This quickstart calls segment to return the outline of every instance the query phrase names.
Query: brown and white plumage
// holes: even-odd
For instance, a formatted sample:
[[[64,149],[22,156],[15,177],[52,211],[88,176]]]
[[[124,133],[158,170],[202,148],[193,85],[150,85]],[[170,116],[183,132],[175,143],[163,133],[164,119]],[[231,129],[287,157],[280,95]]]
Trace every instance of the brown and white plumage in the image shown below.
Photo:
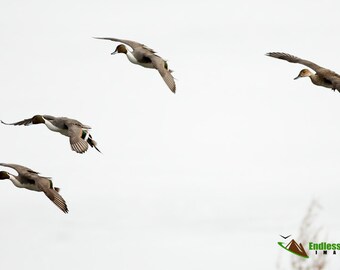
[[[143,44],[134,41],[114,38],[100,38],[96,37],[96,39],[101,39],[124,43],[134,50],[130,52],[124,45],[118,45],[114,53],[111,54],[120,53],[125,53],[127,56],[130,62],[140,65],[147,68],[153,68],[158,70],[161,76],[171,91],[174,93],[176,92],[176,85],[174,79],[172,75],[172,70],[169,69],[167,63],[164,59],[154,53],[157,53],[152,49]]]
[[[302,77],[309,77],[314,84],[320,86],[330,88],[335,91],[336,90],[340,92],[340,75],[331,70],[322,67],[308,60],[302,59],[298,57],[286,53],[278,52],[270,52],[265,55],[279,59],[285,60],[292,63],[298,63],[306,66],[312,69],[317,73],[313,74],[310,70],[306,69],[301,70],[299,74],[295,79]]]
[[[85,125],[80,122],[76,120],[65,117],[56,117],[48,115],[36,115],[31,118],[25,119],[21,121],[13,123],[7,123],[0,121],[4,124],[9,125],[23,125],[27,126],[33,124],[45,124],[51,131],[58,132],[70,138],[71,149],[78,153],[85,153],[88,149],[88,145],[95,148],[99,152],[101,151],[96,147],[97,143],[93,140],[91,135],[89,132],[90,126]]]
[[[17,171],[18,175],[16,176],[9,173],[5,171],[0,171],[0,180],[8,179],[11,180],[14,185],[19,188],[24,188],[35,191],[42,192],[61,210],[65,213],[68,213],[68,208],[65,201],[59,193],[59,188],[53,186],[52,180],[50,178],[46,177],[39,176],[39,173],[29,168],[16,164],[12,164],[0,163],[0,165],[11,168]]]

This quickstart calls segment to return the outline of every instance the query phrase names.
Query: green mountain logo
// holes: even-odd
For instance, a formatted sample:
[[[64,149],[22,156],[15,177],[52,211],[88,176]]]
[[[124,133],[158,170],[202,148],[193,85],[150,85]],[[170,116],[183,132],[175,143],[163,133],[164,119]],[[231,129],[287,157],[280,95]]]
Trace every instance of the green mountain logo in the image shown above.
[[[309,258],[309,257],[306,252],[304,248],[301,243],[299,245],[293,238],[285,247],[283,242],[278,242],[279,246],[280,246],[284,249],[296,255],[300,256],[304,258]]]

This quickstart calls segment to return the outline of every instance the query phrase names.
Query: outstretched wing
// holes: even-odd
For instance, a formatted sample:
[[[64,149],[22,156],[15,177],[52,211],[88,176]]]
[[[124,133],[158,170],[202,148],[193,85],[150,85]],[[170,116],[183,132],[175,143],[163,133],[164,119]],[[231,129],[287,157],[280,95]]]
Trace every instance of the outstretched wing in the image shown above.
[[[34,117],[26,119],[25,119],[21,121],[13,123],[9,123],[3,122],[1,119],[1,123],[5,124],[6,125],[15,125],[15,126],[19,125],[23,125],[27,126],[33,123],[32,122],[32,121]]]
[[[65,213],[68,213],[68,209],[65,201],[62,197],[57,191],[58,189],[49,188],[42,184],[41,185],[41,180],[40,182],[38,178],[37,181],[36,179],[37,185],[45,194],[55,205]]]
[[[39,173],[27,167],[15,164],[0,163],[1,166],[8,167],[13,169],[17,171],[18,173],[19,174],[26,177],[30,174],[34,174],[38,175]]]
[[[314,63],[310,61],[306,60],[300,58],[286,53],[278,52],[270,52],[265,55],[279,59],[285,60],[292,63],[298,63],[306,66],[312,69],[317,72],[325,68],[323,68]]]
[[[23,125],[27,126],[33,124],[37,124],[44,123],[46,119],[47,120],[52,121],[56,118],[54,116],[46,115],[36,115],[31,118],[25,119],[21,121],[13,123],[6,123],[2,121],[0,122],[6,125]]]
[[[95,39],[112,40],[110,41],[120,42],[125,44],[129,46],[133,49],[135,49],[141,47],[147,50],[152,53],[157,53],[154,50],[141,43],[136,42],[134,41],[122,39],[113,38],[105,37],[94,37]]]
[[[156,55],[151,55],[150,58],[154,66],[159,72],[165,82],[173,93],[177,92],[176,91],[176,85],[173,77],[170,70],[165,67],[166,63],[162,58]]]

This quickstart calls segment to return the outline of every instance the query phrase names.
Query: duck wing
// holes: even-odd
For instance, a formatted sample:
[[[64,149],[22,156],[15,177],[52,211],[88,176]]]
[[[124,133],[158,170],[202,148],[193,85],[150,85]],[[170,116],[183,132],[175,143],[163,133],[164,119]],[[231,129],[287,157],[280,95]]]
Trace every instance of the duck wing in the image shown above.
[[[59,188],[54,188],[45,184],[49,182],[43,181],[43,179],[46,180],[46,179],[40,177],[36,179],[36,183],[37,185],[53,203],[60,209],[65,213],[68,213],[68,209],[65,201],[62,196],[58,193]],[[47,179],[47,180],[51,181],[48,179]]]
[[[150,58],[154,66],[159,72],[165,82],[168,86],[170,90],[174,93],[176,92],[176,85],[173,77],[170,70],[167,67],[167,65],[165,61],[160,57],[156,55],[151,55]]]
[[[8,123],[4,122],[1,120],[1,124],[2,123],[6,125],[15,125],[15,126],[19,125],[23,125],[27,126],[32,124],[33,118],[36,116],[34,116],[31,118],[26,119],[16,122],[12,123]],[[37,116],[39,115],[35,115]]]
[[[33,122],[35,119],[36,118],[42,118],[42,117],[47,120],[52,121],[56,118],[54,116],[46,115],[36,115],[31,118],[29,118],[22,120],[18,122],[13,123],[9,123],[3,122],[1,119],[1,123],[5,124],[6,125],[23,125],[27,126],[33,124]]]
[[[270,52],[265,55],[279,59],[285,60],[292,63],[298,63],[306,66],[312,69],[317,72],[325,68],[323,68],[312,62],[286,53],[278,52]]]
[[[68,135],[70,139],[70,143],[71,147],[72,150],[78,153],[83,153],[87,151],[88,149],[88,144],[82,137],[83,133],[83,129],[80,126],[76,125],[71,125],[69,126],[68,127]]]
[[[33,174],[36,175],[40,174],[39,173],[27,167],[16,164],[14,164],[0,163],[1,166],[8,167],[13,169],[17,171],[18,174],[23,176],[28,177]]]
[[[125,44],[129,46],[134,50],[137,48],[143,48],[152,53],[157,53],[154,50],[141,43],[136,42],[136,41],[121,39],[116,38],[102,37],[94,37],[95,39],[112,40],[110,41],[120,42]]]

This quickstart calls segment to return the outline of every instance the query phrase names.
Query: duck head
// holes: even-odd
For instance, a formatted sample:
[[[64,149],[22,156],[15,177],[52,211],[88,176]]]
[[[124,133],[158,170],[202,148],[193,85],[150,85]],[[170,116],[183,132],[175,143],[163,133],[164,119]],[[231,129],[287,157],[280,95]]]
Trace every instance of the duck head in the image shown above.
[[[293,79],[295,80],[299,78],[305,77],[309,77],[314,74],[309,70],[307,69],[302,69],[297,77]]]
[[[45,123],[45,120],[42,115],[35,115],[32,119],[32,124],[40,124]]]
[[[9,174],[5,171],[0,171],[0,180],[9,179],[10,178]]]
[[[125,45],[121,44],[117,46],[115,51],[110,54],[113,55],[118,53],[122,53],[126,54],[127,53],[127,49],[126,49]]]

